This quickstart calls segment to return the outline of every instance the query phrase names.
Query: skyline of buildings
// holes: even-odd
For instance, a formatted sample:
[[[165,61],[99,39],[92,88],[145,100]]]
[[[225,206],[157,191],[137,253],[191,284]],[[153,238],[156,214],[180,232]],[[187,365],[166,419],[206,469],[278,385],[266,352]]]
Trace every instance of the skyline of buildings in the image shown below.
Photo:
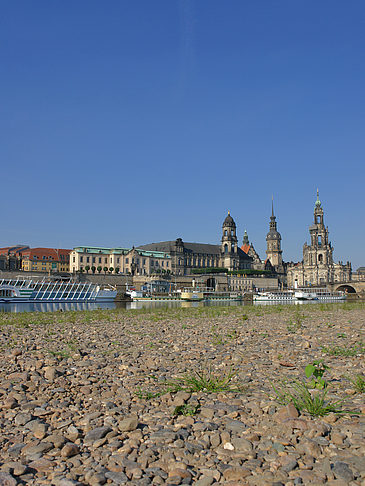
[[[293,286],[295,282],[301,286],[320,284],[333,281],[345,281],[351,278],[351,264],[333,263],[333,248],[328,236],[328,229],[324,224],[324,214],[317,189],[317,197],[314,210],[314,223],[309,229],[311,237],[310,244],[305,243],[303,249],[303,260],[295,263],[284,261],[281,246],[281,234],[278,232],[273,200],[269,226],[269,231],[266,236],[266,258],[262,259],[256,251],[245,230],[241,247],[238,242],[236,224],[229,211],[222,225],[222,236],[220,245],[184,242],[179,236],[176,240],[141,245],[137,248],[76,246],[73,250],[40,248],[34,249],[21,245],[0,249],[0,269],[20,269],[24,271],[61,272],[76,272],[80,271],[125,273],[135,275],[149,275],[156,272],[168,274],[185,275],[193,273],[198,269],[211,271],[225,269],[229,271],[253,271],[270,273],[280,277],[283,281],[287,276],[289,286]]]

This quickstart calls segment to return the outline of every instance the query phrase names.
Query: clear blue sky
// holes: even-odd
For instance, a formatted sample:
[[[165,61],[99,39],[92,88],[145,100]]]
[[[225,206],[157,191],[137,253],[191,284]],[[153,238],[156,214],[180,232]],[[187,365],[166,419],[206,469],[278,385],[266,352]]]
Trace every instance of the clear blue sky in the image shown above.
[[[73,247],[78,245],[129,246],[181,237],[186,241],[220,243],[222,223],[229,209],[236,221],[240,243],[245,229],[263,259],[273,194],[285,261],[300,261],[311,221],[318,186],[337,260],[351,260],[354,268],[365,264],[364,248],[365,23],[365,4],[363,0],[286,1],[206,0],[145,0],[11,1],[0,3],[0,127],[1,201],[0,247],[22,242],[32,246]]]

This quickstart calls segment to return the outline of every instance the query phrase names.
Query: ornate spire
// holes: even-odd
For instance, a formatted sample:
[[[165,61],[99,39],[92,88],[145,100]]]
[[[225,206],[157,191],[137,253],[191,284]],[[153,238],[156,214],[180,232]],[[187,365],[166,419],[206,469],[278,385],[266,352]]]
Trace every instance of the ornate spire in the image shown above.
[[[273,194],[272,196],[272,217],[274,217],[274,211],[273,198]]]
[[[249,245],[249,241],[247,231],[246,229],[244,232],[243,243],[244,246],[246,244]]]
[[[319,190],[317,187],[317,199],[315,203],[315,207],[320,207],[321,205],[321,201],[319,199]]]

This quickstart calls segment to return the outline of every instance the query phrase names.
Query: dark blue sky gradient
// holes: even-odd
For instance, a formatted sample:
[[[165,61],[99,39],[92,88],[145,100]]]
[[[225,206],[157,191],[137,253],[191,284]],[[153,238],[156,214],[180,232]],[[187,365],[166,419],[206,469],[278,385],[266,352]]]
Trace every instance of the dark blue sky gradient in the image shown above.
[[[0,3],[0,99],[1,229],[0,246],[23,242],[32,246],[73,247],[78,245],[129,246],[181,237],[186,241],[218,243],[221,237],[221,225],[229,209],[237,223],[240,243],[245,229],[263,259],[273,193],[285,260],[300,260],[313,216],[315,193],[318,186],[337,260],[351,260],[354,268],[365,264],[363,253],[364,230],[365,10],[364,1],[265,1],[259,2],[207,0],[66,1],[21,1]]]

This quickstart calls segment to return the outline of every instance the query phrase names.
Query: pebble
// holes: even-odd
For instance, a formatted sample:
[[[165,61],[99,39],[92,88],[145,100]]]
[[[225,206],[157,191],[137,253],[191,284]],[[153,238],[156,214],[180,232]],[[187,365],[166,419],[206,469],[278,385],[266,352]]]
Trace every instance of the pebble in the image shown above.
[[[320,358],[330,367],[326,374],[330,384],[327,398],[346,399],[346,407],[365,410],[364,395],[349,393],[351,385],[347,377],[365,373],[363,355],[345,358],[325,356],[320,347],[338,344],[337,335],[346,331],[347,341],[341,338],[341,345],[352,346],[359,342],[365,325],[365,313],[360,309],[341,311],[338,306],[323,310],[318,307],[298,309],[305,315],[302,328],[288,334],[287,326],[297,309],[289,307],[278,312],[274,309],[245,309],[246,320],[242,320],[243,308],[202,309],[141,312],[99,312],[75,315],[69,322],[50,313],[48,326],[31,323],[24,329],[6,323],[0,326],[0,423],[2,434],[0,445],[0,486],[20,484],[66,486],[129,485],[133,486],[193,484],[203,486],[218,484],[256,486],[315,484],[365,486],[365,416],[330,413],[323,417],[313,418],[290,403],[285,405],[277,403],[271,383],[278,387],[282,379],[305,380],[304,367]],[[184,391],[164,393],[176,379],[201,371],[223,377],[233,370],[232,389],[213,393]],[[10,351],[7,342],[18,342]]]

